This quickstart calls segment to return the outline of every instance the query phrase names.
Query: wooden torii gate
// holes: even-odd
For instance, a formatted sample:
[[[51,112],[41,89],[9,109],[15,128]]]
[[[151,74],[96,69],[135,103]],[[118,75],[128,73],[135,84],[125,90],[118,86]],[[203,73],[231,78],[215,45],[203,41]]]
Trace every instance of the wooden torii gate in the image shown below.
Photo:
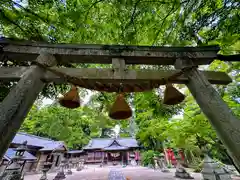
[[[15,41],[5,39],[0,41],[0,60],[10,60],[20,62],[27,61],[32,62],[31,66],[26,67],[0,67],[0,81],[18,81],[18,83],[10,92],[0,105],[0,159],[1,159],[29,111],[32,105],[46,83],[50,82],[61,83],[65,83],[69,82],[85,88],[103,91],[114,92],[118,92],[121,86],[125,92],[136,92],[156,88],[166,83],[166,79],[172,83],[184,84],[188,87],[201,109],[208,118],[213,127],[224,144],[235,163],[238,168],[240,168],[240,122],[234,115],[227,105],[212,86],[211,84],[222,84],[226,85],[231,82],[231,78],[224,72],[220,72],[202,71],[198,70],[198,65],[210,64],[215,59],[234,61],[230,55],[228,57],[217,54],[220,49],[218,46],[194,47],[158,47],[136,46],[100,45],[83,45],[61,44],[47,44],[35,42]],[[125,65],[131,64],[160,65],[174,65],[175,70],[133,70],[127,69]],[[84,63],[107,64],[112,64],[112,68],[71,68],[59,67],[59,64],[70,64],[73,63]],[[179,74],[175,78],[167,79],[175,74]]]

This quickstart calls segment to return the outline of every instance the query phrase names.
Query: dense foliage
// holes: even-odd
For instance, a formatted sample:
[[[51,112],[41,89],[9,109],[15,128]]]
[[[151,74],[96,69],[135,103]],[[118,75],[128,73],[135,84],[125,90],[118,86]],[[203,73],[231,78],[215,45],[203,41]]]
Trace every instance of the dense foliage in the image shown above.
[[[147,166],[151,165],[154,166],[154,157],[157,157],[159,154],[159,152],[156,152],[152,150],[148,150],[150,151],[146,151],[142,152],[141,157],[142,157],[141,162],[143,166]]]
[[[222,54],[232,54],[240,52],[240,2],[236,0],[156,0],[152,1],[144,0],[54,0],[45,1],[33,0],[18,1],[2,0],[0,6],[0,32],[3,36],[15,39],[25,39],[35,41],[45,41],[53,43],[94,43],[117,44],[152,45],[176,45],[180,46],[193,45],[203,45],[216,44],[220,45]],[[166,106],[162,104],[163,88],[145,93],[135,93],[133,102],[136,112],[136,123],[139,129],[136,136],[140,143],[147,149],[159,150],[166,146],[186,149],[193,156],[199,153],[201,147],[209,143],[212,148],[212,155],[222,160],[227,159],[222,146],[210,124],[188,91],[184,86],[178,86],[187,96],[185,102],[178,106]],[[22,127],[23,130],[31,133],[66,141],[71,148],[80,148],[93,136],[104,136],[111,133],[108,129],[116,124],[108,121],[107,112],[115,96],[114,94],[100,93],[94,92],[90,102],[83,108],[71,111],[59,107],[55,105],[38,109],[34,106]],[[202,68],[226,72],[233,78],[233,82],[227,86],[215,86],[215,88],[238,117],[240,116],[240,87],[239,83],[240,77],[240,62],[228,63],[215,60],[210,66]],[[43,95],[53,99],[58,92],[63,89],[58,86],[53,87],[48,85]],[[12,84],[1,83],[0,96],[1,100],[5,97]],[[129,125],[127,121],[120,123],[123,136],[129,135]],[[1,66],[16,66],[20,63],[1,60]],[[176,114],[182,114],[182,118],[171,118]],[[162,67],[148,66],[144,68],[158,68]],[[132,68],[142,68],[138,65]],[[101,65],[90,65],[97,67]]]
[[[103,115],[104,114],[99,113],[93,109],[86,107],[70,110],[56,105],[46,106],[39,109],[34,105],[24,122],[20,130],[33,134],[45,137],[49,137],[56,140],[60,140],[65,142],[69,148],[80,149],[90,141],[91,137],[99,137],[105,134],[106,129],[110,128],[114,126],[114,121],[110,121],[108,117]]]

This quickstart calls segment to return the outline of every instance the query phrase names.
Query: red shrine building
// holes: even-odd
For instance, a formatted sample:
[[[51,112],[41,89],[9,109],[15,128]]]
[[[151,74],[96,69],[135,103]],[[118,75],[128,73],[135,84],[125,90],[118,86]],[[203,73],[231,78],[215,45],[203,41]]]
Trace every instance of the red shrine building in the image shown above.
[[[114,139],[108,138],[95,138],[90,141],[88,145],[83,148],[83,149],[87,155],[86,159],[85,160],[86,163],[101,163],[109,165],[116,165],[120,164],[127,165],[131,164],[134,165],[138,164],[140,160],[139,146],[135,138],[112,138]]]

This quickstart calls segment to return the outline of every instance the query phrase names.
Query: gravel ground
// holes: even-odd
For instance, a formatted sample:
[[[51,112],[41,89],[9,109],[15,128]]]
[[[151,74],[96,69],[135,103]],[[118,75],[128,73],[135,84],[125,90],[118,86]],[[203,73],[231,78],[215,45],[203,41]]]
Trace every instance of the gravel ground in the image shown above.
[[[127,177],[131,180],[172,180],[177,179],[173,177],[174,175],[175,169],[171,169],[169,173],[163,173],[160,171],[155,171],[155,170],[143,167],[124,167],[126,168],[118,167],[105,167],[101,168],[94,166],[90,166],[85,169],[81,171],[77,171],[73,170],[72,169],[73,173],[72,175],[66,175],[66,180],[108,180],[108,176],[111,169],[118,170],[116,171],[121,171],[125,177]],[[25,176],[24,180],[39,180],[41,176],[41,175],[37,174],[39,175],[29,175]],[[194,178],[196,180],[201,180],[201,174],[197,173],[190,173]],[[54,176],[55,177],[56,173],[50,173],[52,174],[48,174],[48,180],[53,180]]]

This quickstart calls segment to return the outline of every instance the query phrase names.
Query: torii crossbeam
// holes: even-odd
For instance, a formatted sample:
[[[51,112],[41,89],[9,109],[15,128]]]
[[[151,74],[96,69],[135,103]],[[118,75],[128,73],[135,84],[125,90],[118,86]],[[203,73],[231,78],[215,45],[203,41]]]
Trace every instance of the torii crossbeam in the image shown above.
[[[166,79],[172,83],[186,84],[202,110],[207,117],[220,138],[226,147],[238,168],[240,168],[240,121],[236,118],[232,112],[216,91],[210,84],[222,84],[226,85],[231,82],[231,78],[224,72],[199,71],[197,66],[210,64],[213,60],[217,59],[229,61],[235,61],[240,56],[234,56],[233,60],[230,56],[226,57],[216,53],[221,49],[217,46],[191,47],[159,47],[137,46],[105,45],[83,45],[61,44],[49,44],[37,42],[15,41],[5,39],[0,41],[0,55],[1,61],[7,60],[17,62],[30,62],[31,66],[26,67],[0,67],[0,81],[18,81],[18,83],[10,92],[0,105],[0,158],[2,157],[16,133],[19,129],[24,119],[45,83],[51,82],[62,83],[69,82],[85,88],[110,92],[117,92],[120,86],[123,87],[125,92],[139,92],[156,88],[166,83]],[[139,70],[128,69],[126,65],[132,64],[153,65],[171,65],[175,66],[175,70],[151,70],[137,69]],[[61,66],[72,64],[70,63],[107,64],[112,64],[112,68],[66,68]],[[168,78],[180,73],[181,74],[173,78]],[[182,70],[188,68],[187,72]]]

